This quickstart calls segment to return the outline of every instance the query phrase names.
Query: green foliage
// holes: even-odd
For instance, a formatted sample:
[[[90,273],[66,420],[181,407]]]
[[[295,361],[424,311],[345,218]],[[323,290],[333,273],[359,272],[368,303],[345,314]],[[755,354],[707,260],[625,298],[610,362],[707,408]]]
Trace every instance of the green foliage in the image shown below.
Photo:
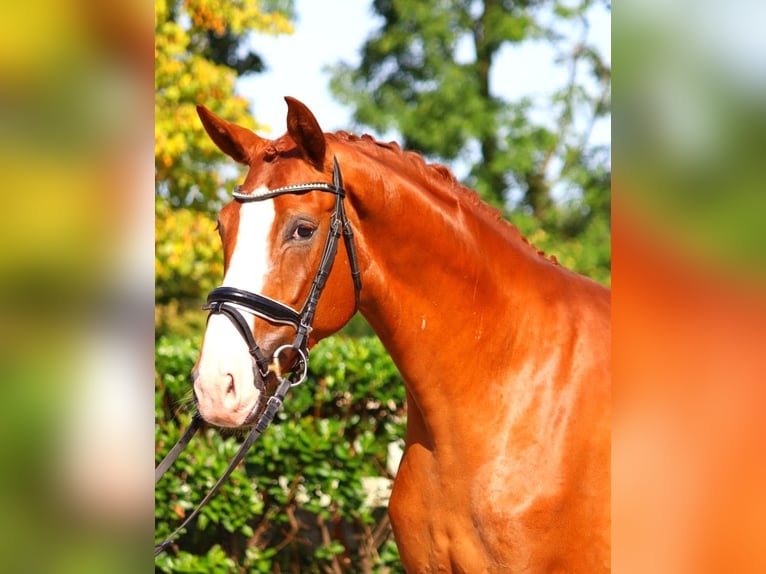
[[[388,526],[386,508],[370,504],[362,481],[368,477],[389,477],[386,470],[388,443],[400,441],[404,427],[404,386],[398,372],[377,338],[351,339],[337,336],[325,340],[312,351],[309,380],[291,391],[281,412],[200,516],[171,550],[156,559],[156,568],[163,572],[261,572],[290,571],[399,572],[398,555]],[[156,538],[167,536],[223,472],[239,445],[237,436],[208,429],[198,436],[157,486],[155,498]],[[167,452],[189,422],[191,394],[188,377],[197,355],[199,340],[160,338],[156,345],[156,391],[155,395],[157,462]]]
[[[577,198],[560,202],[555,209],[547,209],[537,218],[529,209],[519,209],[509,212],[508,217],[537,248],[557,258],[562,265],[587,276],[605,285],[609,285],[611,281],[611,193],[611,173],[598,167],[583,168],[578,170],[579,188]]]
[[[218,165],[223,157],[205,133],[197,117],[195,105],[203,104],[229,120],[254,130],[257,125],[249,114],[247,100],[233,92],[238,74],[261,71],[262,65],[258,56],[247,50],[245,41],[250,33],[276,34],[291,33],[292,2],[288,0],[270,0],[262,2],[232,2],[221,0],[158,0],[155,4],[155,188],[173,206],[192,205],[198,209],[216,209],[219,190],[232,187],[238,172],[230,168],[226,173]]]
[[[214,220],[211,216],[186,208],[171,208],[165,201],[158,199],[155,203],[155,328],[158,336],[167,333],[173,333],[178,336],[189,336],[204,329],[206,315],[201,309],[207,293],[219,284],[223,276],[223,259]]]
[[[250,34],[288,34],[292,32],[290,18],[294,18],[292,0],[264,0],[260,2],[230,2],[222,0],[158,0],[155,4],[155,189],[157,196],[155,211],[155,326],[158,337],[167,332],[185,336],[202,331],[206,315],[199,310],[206,294],[218,284],[223,274],[219,240],[214,230],[214,218],[206,215],[221,207],[222,192],[230,191],[242,170],[228,162],[205,133],[194,107],[201,103],[231,121],[256,130],[257,124],[250,115],[246,99],[234,93],[237,76],[262,71],[261,59],[246,46]]]
[[[165,202],[157,201],[155,208],[155,298],[158,303],[165,303],[178,299],[200,299],[218,284],[223,276],[223,259],[214,219],[207,215],[187,209],[171,209]]]
[[[376,0],[372,6],[383,22],[364,45],[359,66],[341,63],[333,68],[331,87],[340,100],[354,107],[354,120],[381,133],[397,131],[404,146],[442,163],[468,165],[471,169],[464,183],[496,207],[520,212],[509,215],[526,232],[544,229],[547,245],[555,246],[563,261],[577,260],[573,268],[590,270],[590,275],[608,283],[610,273],[608,200],[611,167],[608,151],[590,143],[589,138],[594,121],[610,114],[611,70],[600,53],[588,43],[588,13],[597,2],[593,0],[524,2],[457,0]],[[563,86],[552,86],[549,94],[506,102],[492,91],[490,81],[502,49],[514,49],[533,42],[547,42],[567,78]],[[536,226],[527,225],[530,214],[538,221]],[[513,77],[515,70],[505,69],[502,74]]]

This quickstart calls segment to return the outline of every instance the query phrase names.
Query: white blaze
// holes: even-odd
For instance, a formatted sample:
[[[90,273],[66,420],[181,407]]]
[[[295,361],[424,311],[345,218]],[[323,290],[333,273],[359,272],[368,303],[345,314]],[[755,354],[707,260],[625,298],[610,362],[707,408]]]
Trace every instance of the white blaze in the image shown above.
[[[257,400],[259,393],[253,382],[252,360],[244,339],[229,318],[221,314],[213,314],[209,318],[201,351],[195,388],[201,414],[209,421],[224,426],[238,426],[249,415]],[[274,202],[267,200],[241,204],[239,214],[239,222],[235,246],[222,284],[260,294],[271,267],[269,236],[275,219]],[[252,314],[245,312],[241,314],[252,330],[254,320]]]
[[[254,293],[258,293],[262,290],[264,281],[271,267],[269,243],[268,239],[275,217],[273,201],[267,200],[244,203],[240,206],[239,217],[239,225],[236,243],[229,266],[223,281],[223,285],[247,290]]]

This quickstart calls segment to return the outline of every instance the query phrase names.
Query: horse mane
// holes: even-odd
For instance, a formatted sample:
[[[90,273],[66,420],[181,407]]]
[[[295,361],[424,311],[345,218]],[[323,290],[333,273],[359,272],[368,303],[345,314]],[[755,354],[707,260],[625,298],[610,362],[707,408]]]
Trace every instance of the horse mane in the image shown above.
[[[543,251],[534,246],[517,228],[503,216],[502,212],[483,201],[476,191],[463,185],[459,181],[448,167],[442,164],[428,163],[420,153],[403,149],[396,141],[382,142],[377,140],[369,134],[358,136],[345,131],[325,134],[339,141],[356,145],[363,148],[372,155],[387,160],[392,156],[409,168],[409,172],[420,176],[427,182],[452,191],[457,194],[474,209],[482,213],[526,244],[540,256],[559,266],[559,263],[555,256],[549,256]]]

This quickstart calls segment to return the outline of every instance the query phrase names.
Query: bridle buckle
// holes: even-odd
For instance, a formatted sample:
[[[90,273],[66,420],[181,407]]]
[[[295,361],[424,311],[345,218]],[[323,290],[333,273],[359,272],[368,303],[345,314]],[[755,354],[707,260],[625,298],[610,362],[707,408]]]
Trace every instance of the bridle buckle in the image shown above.
[[[308,372],[308,359],[306,353],[301,349],[292,344],[286,344],[277,348],[273,354],[272,361],[269,366],[269,372],[273,373],[279,380],[283,379],[280,356],[284,350],[291,350],[298,354],[297,364],[302,365],[300,375],[297,381],[290,380],[290,376],[295,376],[295,370],[287,377],[290,382],[290,388],[294,388],[302,383],[306,380]]]

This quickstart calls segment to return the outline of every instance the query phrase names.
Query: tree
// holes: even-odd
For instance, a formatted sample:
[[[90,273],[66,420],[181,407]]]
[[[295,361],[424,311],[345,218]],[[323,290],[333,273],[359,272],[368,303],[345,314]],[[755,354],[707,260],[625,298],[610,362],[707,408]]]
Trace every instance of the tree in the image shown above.
[[[382,18],[382,25],[363,46],[361,63],[357,68],[342,62],[333,69],[331,87],[340,100],[354,107],[354,120],[381,133],[392,130],[400,132],[404,146],[439,161],[468,164],[471,168],[465,183],[497,207],[514,209],[508,215],[523,231],[532,229],[530,217],[549,232],[539,238],[542,247],[574,241],[556,255],[579,261],[574,252],[583,249],[576,243],[587,238],[597,252],[596,260],[577,268],[607,282],[609,274],[609,193],[611,178],[608,149],[589,144],[590,132],[596,119],[610,113],[611,70],[596,49],[588,44],[588,14],[595,0],[579,0],[572,6],[557,0],[424,0],[375,0],[372,7]],[[558,52],[558,64],[568,70],[567,84],[552,90],[542,105],[551,121],[534,121],[535,102],[528,98],[506,102],[492,92],[492,72],[501,49],[534,41],[546,41]],[[586,82],[583,67],[594,80]]]
[[[195,110],[196,104],[201,103],[231,120],[254,129],[259,128],[250,115],[247,101],[234,93],[236,79],[244,75],[263,71],[263,63],[260,56],[247,49],[247,36],[252,33],[278,34],[291,32],[292,0],[266,0],[259,2],[212,0],[156,0],[155,5],[155,208],[156,332],[190,333],[199,331],[204,325],[204,314],[200,309],[204,294],[221,281],[222,266],[214,224],[208,213],[219,208],[222,202],[219,194],[230,190],[239,174],[238,170],[223,158],[202,128]]]
[[[198,209],[211,209],[217,206],[217,193],[233,185],[234,173],[224,173],[219,166],[220,154],[204,132],[195,112],[195,105],[201,103],[230,120],[253,129],[259,127],[249,115],[247,101],[234,93],[235,80],[241,75],[263,71],[263,62],[258,55],[247,49],[245,40],[250,33],[278,34],[291,32],[292,0],[265,0],[260,2],[212,0],[156,0],[155,5],[155,190],[174,206],[188,205]]]

